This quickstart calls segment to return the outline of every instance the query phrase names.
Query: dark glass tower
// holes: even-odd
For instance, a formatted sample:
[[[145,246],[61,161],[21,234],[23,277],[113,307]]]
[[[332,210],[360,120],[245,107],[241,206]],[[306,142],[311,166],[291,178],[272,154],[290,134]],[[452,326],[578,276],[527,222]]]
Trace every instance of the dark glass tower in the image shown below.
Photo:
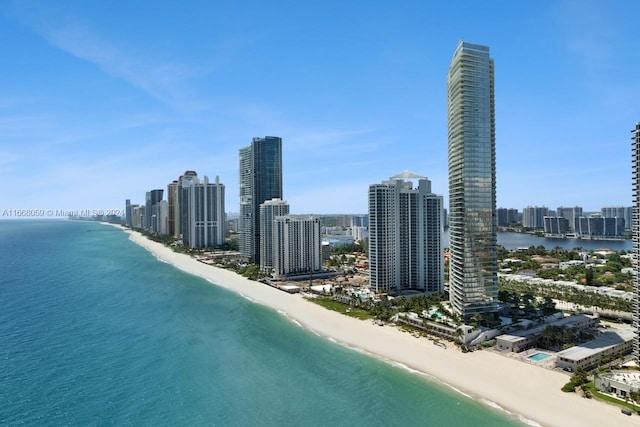
[[[239,242],[242,255],[250,259],[252,263],[260,264],[260,205],[266,201],[276,198],[283,199],[282,180],[282,139],[278,137],[267,136],[263,138],[253,138],[251,145],[240,149],[240,160],[239,164],[240,176],[240,213],[239,224],[240,238]]]
[[[495,127],[494,76],[494,62],[490,56],[488,47],[461,41],[456,48],[448,74],[448,129],[450,242],[450,269],[449,284],[450,300],[455,311],[468,320],[475,314],[497,311],[497,251]]]

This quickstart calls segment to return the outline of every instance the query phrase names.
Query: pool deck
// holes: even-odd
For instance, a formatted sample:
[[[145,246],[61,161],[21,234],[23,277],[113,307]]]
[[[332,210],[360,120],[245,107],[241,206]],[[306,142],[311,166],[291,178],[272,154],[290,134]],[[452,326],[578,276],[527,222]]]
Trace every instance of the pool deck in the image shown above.
[[[509,352],[497,352],[497,353],[510,358],[518,360],[522,362],[526,363],[551,370],[557,370],[556,363],[556,355],[555,353],[545,349],[532,348],[519,353]],[[544,354],[549,356],[543,359],[539,360],[531,359],[530,357],[539,353]]]

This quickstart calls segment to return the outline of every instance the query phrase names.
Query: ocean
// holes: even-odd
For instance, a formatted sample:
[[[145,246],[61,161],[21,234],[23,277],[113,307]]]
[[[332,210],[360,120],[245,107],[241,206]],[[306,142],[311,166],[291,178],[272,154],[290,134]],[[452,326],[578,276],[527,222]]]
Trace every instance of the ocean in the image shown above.
[[[115,425],[120,426],[409,426],[523,426],[515,417],[471,399],[431,379],[316,336],[275,311],[169,266],[129,240],[127,234],[113,227],[91,222],[42,220],[0,221],[0,425],[59,426]]]

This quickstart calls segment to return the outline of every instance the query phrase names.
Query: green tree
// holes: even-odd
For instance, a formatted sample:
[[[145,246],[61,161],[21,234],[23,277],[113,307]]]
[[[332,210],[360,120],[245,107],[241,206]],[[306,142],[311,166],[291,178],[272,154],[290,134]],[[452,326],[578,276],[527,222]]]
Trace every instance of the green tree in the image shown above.
[[[550,296],[544,296],[542,301],[538,304],[538,309],[539,307],[542,311],[543,315],[547,316],[552,314],[556,312],[556,304]]]
[[[593,284],[594,276],[594,272],[593,268],[587,268],[585,272],[585,284],[588,286],[592,286]]]
[[[640,403],[640,390],[631,390],[628,396],[631,401],[636,405],[636,411],[638,403]]]

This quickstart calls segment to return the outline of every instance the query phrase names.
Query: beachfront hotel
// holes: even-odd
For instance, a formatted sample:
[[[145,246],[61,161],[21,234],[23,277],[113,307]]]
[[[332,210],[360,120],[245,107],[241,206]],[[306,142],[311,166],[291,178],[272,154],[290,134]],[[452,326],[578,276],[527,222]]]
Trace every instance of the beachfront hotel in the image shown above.
[[[183,234],[182,226],[183,220],[181,216],[182,214],[182,188],[184,183],[187,183],[197,178],[197,172],[192,170],[187,170],[178,179],[173,181],[167,185],[167,233],[173,236],[177,239],[181,239]]]
[[[198,248],[219,247],[225,243],[226,233],[225,188],[217,176],[212,184],[206,175],[202,181],[196,176],[191,179],[183,181],[180,188],[180,217],[183,245],[192,248]]]
[[[271,199],[260,205],[260,264],[261,270],[268,272],[273,268],[274,236],[273,230],[274,228],[274,220],[278,217],[290,214],[290,207],[288,203],[280,199]]]
[[[240,191],[239,244],[241,254],[255,264],[260,264],[260,205],[266,201],[276,198],[283,199],[282,170],[282,141],[280,137],[267,136],[263,138],[253,138],[251,145],[240,149],[239,153]]]
[[[321,244],[321,219],[315,216],[301,215],[284,215],[275,218],[273,224],[273,273],[275,277],[282,277],[311,274],[321,271],[322,267]]]
[[[640,121],[632,132],[632,160],[633,176],[632,180],[633,202],[632,233],[633,242],[634,242],[633,252],[636,272],[633,276],[634,286],[636,297],[634,301],[633,316],[633,326],[636,332],[636,336],[634,340],[633,351],[635,358],[640,361],[640,298],[640,216],[640,188],[639,184],[640,174]]]
[[[450,260],[449,283],[450,300],[455,311],[467,320],[475,314],[497,312],[497,248],[496,197],[494,63],[490,56],[488,47],[461,41],[456,48],[448,74],[448,118],[449,204]]]
[[[444,286],[443,213],[443,197],[431,192],[431,182],[425,177],[406,171],[378,184],[370,185],[368,198],[369,204],[369,254],[370,286],[373,291],[380,292],[394,291],[400,293],[406,290],[418,290],[428,293],[442,291]],[[418,181],[418,186],[414,189],[412,179]]]

